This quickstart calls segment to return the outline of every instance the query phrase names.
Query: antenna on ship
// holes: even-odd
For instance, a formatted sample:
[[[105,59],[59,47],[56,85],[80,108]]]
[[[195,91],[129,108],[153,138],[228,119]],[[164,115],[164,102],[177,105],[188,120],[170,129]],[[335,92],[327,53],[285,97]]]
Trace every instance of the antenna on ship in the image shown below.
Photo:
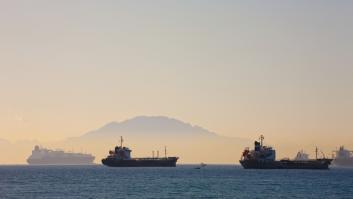
[[[315,151],[316,159],[318,159],[318,149],[317,145]]]
[[[164,148],[165,158],[167,158],[167,147],[165,146]]]
[[[123,143],[123,137],[121,135],[120,142],[120,146],[122,149]]]
[[[261,148],[263,145],[264,136],[262,135],[260,135],[260,140]]]

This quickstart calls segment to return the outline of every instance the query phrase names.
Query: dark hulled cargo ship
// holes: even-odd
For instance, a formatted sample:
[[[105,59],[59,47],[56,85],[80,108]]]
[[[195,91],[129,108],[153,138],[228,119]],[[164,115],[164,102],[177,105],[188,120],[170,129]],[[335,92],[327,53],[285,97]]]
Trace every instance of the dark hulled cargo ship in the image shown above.
[[[175,167],[178,159],[178,157],[167,157],[166,154],[166,148],[165,151],[165,157],[157,157],[135,158],[131,158],[131,151],[128,147],[124,147],[122,144],[123,140],[121,136],[121,141],[120,146],[116,146],[114,150],[115,151],[109,151],[109,155],[106,158],[102,159],[102,164],[112,167]]]
[[[247,148],[244,150],[241,158],[240,163],[245,169],[328,169],[331,163],[332,159],[322,158],[317,158],[317,149],[316,152],[316,159],[298,159],[292,160],[286,159],[280,160],[276,160],[276,151],[271,147],[263,146],[263,141],[264,137],[262,135],[260,138],[260,142],[255,141],[255,146],[254,150],[250,150]]]

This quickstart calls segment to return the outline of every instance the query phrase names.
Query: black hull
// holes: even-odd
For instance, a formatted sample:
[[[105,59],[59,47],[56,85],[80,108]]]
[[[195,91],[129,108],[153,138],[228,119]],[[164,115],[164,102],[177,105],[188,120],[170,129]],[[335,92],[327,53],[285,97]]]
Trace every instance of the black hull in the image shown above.
[[[106,158],[102,159],[102,164],[107,166],[114,167],[176,167],[177,157],[169,157],[169,158],[141,159],[140,159],[120,160],[112,158]]]
[[[246,169],[320,169],[324,170],[325,169],[329,169],[329,165],[331,164],[332,159],[320,159],[316,160],[312,160],[298,161],[292,160],[294,161],[288,160],[275,161],[245,160],[240,160],[241,165]]]

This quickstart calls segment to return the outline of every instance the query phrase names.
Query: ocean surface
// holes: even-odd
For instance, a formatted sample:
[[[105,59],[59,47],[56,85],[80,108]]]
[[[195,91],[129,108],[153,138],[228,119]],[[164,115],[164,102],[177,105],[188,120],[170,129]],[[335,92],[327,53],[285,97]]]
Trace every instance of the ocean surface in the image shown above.
[[[321,198],[353,198],[353,169],[346,169],[334,168],[322,171],[318,170],[244,170],[240,166],[222,165],[210,165],[201,169],[194,169],[194,165],[182,165],[175,168],[110,168],[99,165],[92,166],[0,166],[0,198],[24,198],[28,199],[35,198],[66,198],[191,198]]]

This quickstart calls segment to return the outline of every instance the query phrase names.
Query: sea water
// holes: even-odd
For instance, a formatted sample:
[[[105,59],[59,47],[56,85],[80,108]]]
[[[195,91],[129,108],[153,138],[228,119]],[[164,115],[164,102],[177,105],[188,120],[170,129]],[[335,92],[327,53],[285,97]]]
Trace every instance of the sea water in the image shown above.
[[[333,168],[329,170],[246,170],[234,165],[210,165],[200,169],[195,169],[196,165],[182,165],[175,168],[111,168],[99,165],[92,166],[0,166],[0,198],[49,198],[122,198],[353,198],[353,169],[347,169]]]

